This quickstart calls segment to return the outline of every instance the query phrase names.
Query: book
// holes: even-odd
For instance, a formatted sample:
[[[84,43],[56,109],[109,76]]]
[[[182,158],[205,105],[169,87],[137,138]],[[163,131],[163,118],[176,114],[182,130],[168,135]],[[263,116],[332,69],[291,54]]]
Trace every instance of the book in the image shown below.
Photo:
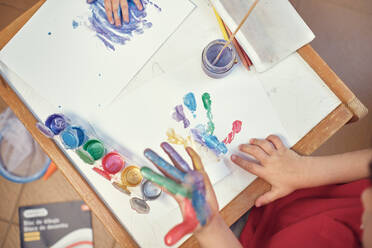
[[[19,207],[19,216],[20,238],[22,248],[45,248],[49,247],[54,248],[63,248],[67,247],[72,248],[82,248],[93,247],[93,235],[91,219],[91,213],[87,205],[82,201],[73,201],[69,202],[66,202],[47,204]]]
[[[307,44],[313,40],[315,36],[288,0],[260,0],[235,37],[241,46],[247,54],[258,72],[264,72],[283,60],[303,46]],[[211,0],[213,5],[224,22],[233,33],[255,0]]]

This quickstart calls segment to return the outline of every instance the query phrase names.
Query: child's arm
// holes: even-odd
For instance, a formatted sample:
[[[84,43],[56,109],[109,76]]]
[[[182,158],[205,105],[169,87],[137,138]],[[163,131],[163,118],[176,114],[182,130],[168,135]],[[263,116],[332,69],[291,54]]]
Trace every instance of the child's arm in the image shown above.
[[[243,247],[230,229],[226,224],[222,218],[222,216],[218,214],[218,215],[214,217],[208,225],[199,231],[195,232],[195,236],[199,243],[200,247],[211,247],[216,248],[221,247],[238,248]]]
[[[277,136],[271,135],[266,140],[252,139],[249,144],[245,144],[238,147],[241,151],[255,157],[259,162],[249,161],[237,155],[232,156],[232,161],[244,169],[264,179],[272,185],[272,189],[257,199],[255,203],[257,207],[261,206],[289,194],[297,189],[313,187],[330,184],[345,183],[368,177],[369,175],[368,165],[372,158],[372,149],[369,149],[337,155],[318,157],[311,157],[301,156],[289,149],[285,147],[281,141]]]

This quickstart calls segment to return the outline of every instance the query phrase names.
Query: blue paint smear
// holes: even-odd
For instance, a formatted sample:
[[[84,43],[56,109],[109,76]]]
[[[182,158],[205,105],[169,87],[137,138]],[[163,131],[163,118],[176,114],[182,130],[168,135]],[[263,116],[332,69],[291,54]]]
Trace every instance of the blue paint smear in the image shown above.
[[[186,94],[183,99],[184,103],[185,106],[190,110],[193,115],[194,118],[196,118],[196,114],[195,113],[197,106],[195,96],[191,91],[190,93]]]
[[[158,167],[163,170],[178,181],[183,182],[185,179],[186,174],[170,164],[152,150],[150,149],[146,149],[144,152],[145,157],[148,159]]]
[[[191,129],[191,132],[195,141],[202,145],[207,147],[213,151],[217,156],[221,154],[225,154],[229,151],[228,150],[226,146],[223,142],[220,142],[216,136],[211,134],[207,133],[205,126],[201,124],[200,124],[195,127],[196,128]]]
[[[76,29],[79,25],[80,24],[76,21],[74,20],[73,19],[72,24],[73,29]]]
[[[53,33],[49,32],[48,31],[48,35],[51,35]]]
[[[135,5],[132,0],[128,0],[129,18],[129,23],[123,22],[121,8],[119,8],[118,12],[119,16],[122,21],[122,25],[120,27],[110,24],[107,18],[104,6],[104,0],[98,0],[90,4],[90,7],[92,15],[89,18],[90,28],[96,32],[96,35],[109,50],[115,51],[115,45],[123,45],[130,41],[134,34],[143,34],[145,30],[152,27],[152,23],[145,19],[147,15],[146,10],[149,4],[161,11],[161,8],[157,5],[147,0],[142,0],[143,10],[139,11]]]

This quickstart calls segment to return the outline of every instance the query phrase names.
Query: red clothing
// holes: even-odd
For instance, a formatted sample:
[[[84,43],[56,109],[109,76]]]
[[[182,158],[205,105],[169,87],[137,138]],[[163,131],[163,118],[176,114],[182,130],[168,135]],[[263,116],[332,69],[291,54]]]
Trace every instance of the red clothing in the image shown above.
[[[246,225],[240,237],[240,241],[244,247],[260,248],[264,247],[277,248],[282,247],[289,248],[293,247],[297,248],[339,247],[361,247],[362,230],[360,228],[363,208],[360,197],[364,189],[370,186],[369,180],[360,180],[358,181],[341,185],[333,185],[301,190],[295,192],[264,207],[258,208],[253,208],[250,214]]]

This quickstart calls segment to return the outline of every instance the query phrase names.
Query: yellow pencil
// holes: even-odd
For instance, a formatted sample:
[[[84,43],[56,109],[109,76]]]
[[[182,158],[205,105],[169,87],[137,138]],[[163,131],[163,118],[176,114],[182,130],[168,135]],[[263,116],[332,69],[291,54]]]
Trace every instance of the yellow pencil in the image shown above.
[[[213,10],[217,19],[218,23],[222,33],[225,40],[228,41],[229,39],[229,37],[223,23],[221,18],[217,12],[213,5],[212,6]]]

